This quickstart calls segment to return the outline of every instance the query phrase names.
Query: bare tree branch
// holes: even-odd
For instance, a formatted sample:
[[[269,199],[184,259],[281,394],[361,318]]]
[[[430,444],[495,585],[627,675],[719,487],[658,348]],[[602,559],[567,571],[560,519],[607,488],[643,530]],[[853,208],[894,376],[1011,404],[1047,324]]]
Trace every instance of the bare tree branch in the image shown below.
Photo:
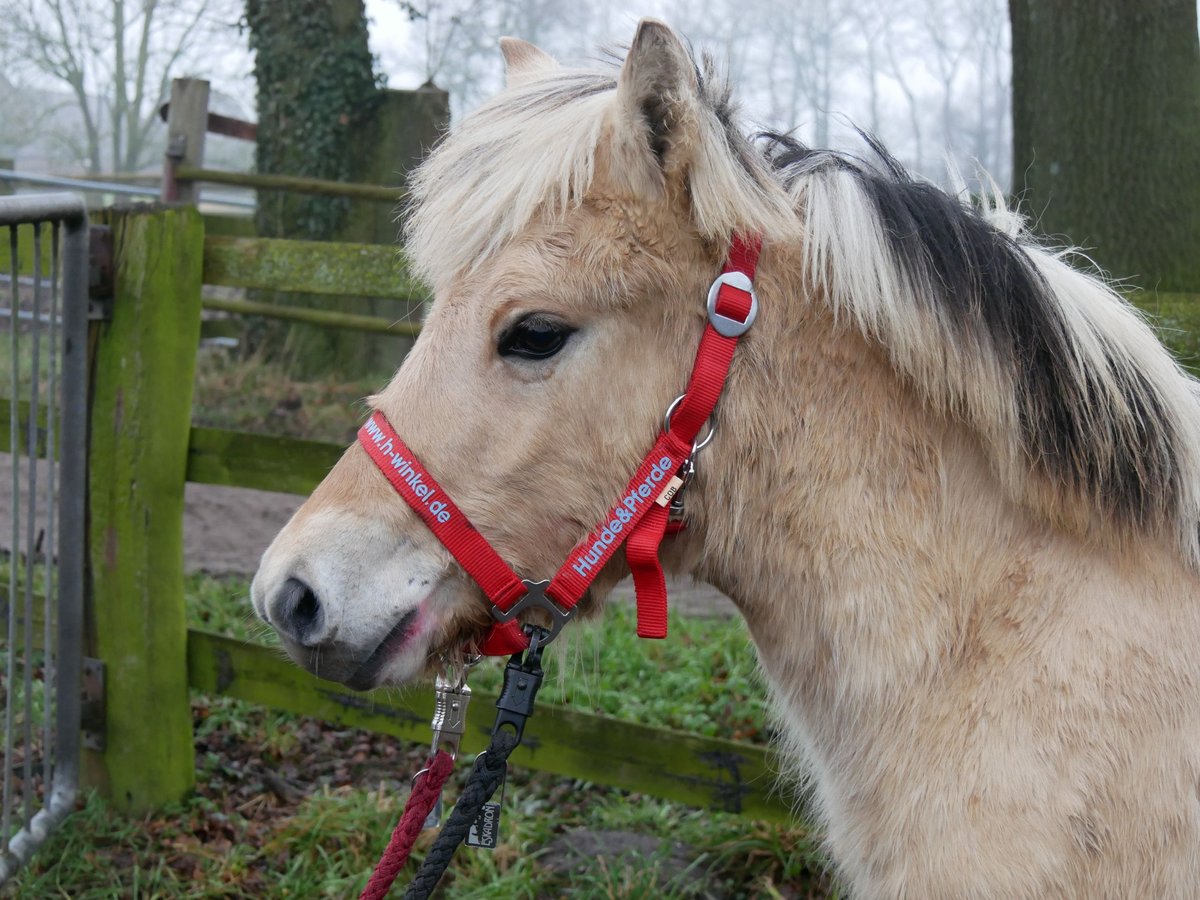
[[[237,18],[238,0],[50,0],[0,0],[0,14],[10,33],[4,45],[10,64],[36,82],[56,82],[69,90],[83,124],[86,164],[93,174],[108,164],[118,171],[139,169],[150,161],[157,108],[169,89],[170,80],[190,67],[195,75],[211,64],[213,43],[222,29]]]

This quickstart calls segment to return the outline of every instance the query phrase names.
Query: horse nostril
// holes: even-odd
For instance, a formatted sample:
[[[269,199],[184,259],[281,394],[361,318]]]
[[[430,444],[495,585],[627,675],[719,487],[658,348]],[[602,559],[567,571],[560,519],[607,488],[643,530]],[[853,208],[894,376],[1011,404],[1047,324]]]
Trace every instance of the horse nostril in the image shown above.
[[[323,606],[314,591],[304,581],[290,577],[281,588],[274,605],[273,623],[284,635],[307,647],[313,647],[320,643],[324,637],[325,614]]]

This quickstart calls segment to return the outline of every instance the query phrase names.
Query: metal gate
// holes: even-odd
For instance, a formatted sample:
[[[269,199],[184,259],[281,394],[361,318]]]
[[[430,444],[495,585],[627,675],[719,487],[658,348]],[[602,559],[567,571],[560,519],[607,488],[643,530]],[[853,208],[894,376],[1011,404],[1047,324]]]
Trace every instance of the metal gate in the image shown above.
[[[88,221],[83,200],[72,193],[0,197],[0,403],[0,587],[0,682],[3,686],[3,764],[0,834],[5,843],[0,859],[0,883],[6,881],[74,807],[79,775],[81,695],[88,289]]]

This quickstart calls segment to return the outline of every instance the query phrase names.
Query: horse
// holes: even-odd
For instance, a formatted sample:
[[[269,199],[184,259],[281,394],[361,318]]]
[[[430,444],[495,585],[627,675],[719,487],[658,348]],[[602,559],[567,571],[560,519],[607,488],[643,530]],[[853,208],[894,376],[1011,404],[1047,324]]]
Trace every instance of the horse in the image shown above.
[[[1033,237],[993,184],[973,199],[913,178],[880,147],[859,155],[810,148],[784,134],[745,136],[721,69],[657,20],[642,20],[624,59],[590,69],[569,69],[529,43],[503,38],[507,86],[451,130],[413,177],[405,236],[410,263],[434,294],[416,345],[370,407],[383,413],[501,556],[529,578],[554,571],[608,508],[654,439],[666,406],[684,384],[705,320],[704,294],[738,234],[761,236],[758,319],[740,342],[712,421],[717,431],[685,493],[686,530],[665,540],[664,565],[727,592],[746,621],[781,725],[781,760],[810,797],[833,867],[856,898],[1182,898],[1200,895],[1200,402],[1197,389],[1130,305],[1102,279]],[[484,596],[356,444],[350,447],[265,553],[250,596],[295,661],[319,676],[361,688],[409,683],[480,640],[490,621]],[[627,569],[618,555],[606,565],[580,606],[593,614]]]

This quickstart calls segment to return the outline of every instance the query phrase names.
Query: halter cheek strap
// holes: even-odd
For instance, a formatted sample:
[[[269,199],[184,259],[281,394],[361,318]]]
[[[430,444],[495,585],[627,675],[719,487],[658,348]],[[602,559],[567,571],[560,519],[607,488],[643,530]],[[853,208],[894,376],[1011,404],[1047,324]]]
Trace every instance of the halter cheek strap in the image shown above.
[[[359,430],[358,440],[392,485],[491,600],[494,623],[478,650],[487,655],[506,655],[524,650],[531,643],[516,618],[527,609],[540,609],[550,616],[551,628],[541,643],[551,640],[574,613],[575,606],[607,562],[623,543],[633,576],[638,609],[638,636],[663,639],[667,632],[667,598],[665,578],[657,555],[668,528],[672,498],[684,487],[699,430],[711,416],[725,384],[738,339],[753,323],[759,307],[752,284],[762,240],[735,235],[726,266],[709,290],[707,304],[708,318],[688,385],[653,446],[606,516],[574,550],[550,582],[523,581],[504,561],[403,442],[382,413],[377,410]]]

